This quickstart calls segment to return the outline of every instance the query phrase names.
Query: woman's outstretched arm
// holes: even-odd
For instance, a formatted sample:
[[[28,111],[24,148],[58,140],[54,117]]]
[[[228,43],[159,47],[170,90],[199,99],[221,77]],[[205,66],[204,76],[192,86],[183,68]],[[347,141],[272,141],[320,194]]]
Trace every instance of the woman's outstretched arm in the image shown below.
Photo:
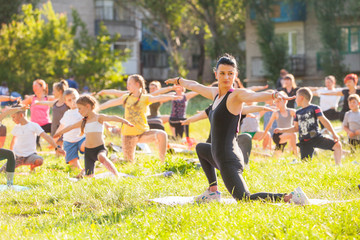
[[[192,80],[188,80],[181,78],[173,78],[165,81],[166,84],[178,84],[190,90],[198,93],[206,98],[213,100],[213,99],[217,92],[217,88],[212,87],[208,87],[198,83],[198,82]]]

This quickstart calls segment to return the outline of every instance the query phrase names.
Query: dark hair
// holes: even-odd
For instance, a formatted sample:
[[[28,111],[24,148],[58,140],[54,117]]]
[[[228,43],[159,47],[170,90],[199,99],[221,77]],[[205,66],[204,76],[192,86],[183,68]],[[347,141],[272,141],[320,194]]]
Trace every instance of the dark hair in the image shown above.
[[[227,53],[226,53],[218,59],[216,66],[214,70],[216,71],[218,69],[219,65],[223,64],[224,65],[229,65],[235,68],[236,70],[237,68],[237,62],[235,58],[231,55]]]
[[[297,94],[304,97],[306,99],[310,102],[311,102],[313,96],[311,90],[307,87],[303,87],[299,89],[298,88]]]
[[[95,98],[90,95],[82,95],[76,102],[77,104],[84,105],[84,106],[88,104],[92,107],[93,111],[96,107],[97,106],[97,102]],[[82,136],[84,133],[84,129],[87,121],[87,117],[88,116],[84,117],[81,126],[81,132],[80,136]]]

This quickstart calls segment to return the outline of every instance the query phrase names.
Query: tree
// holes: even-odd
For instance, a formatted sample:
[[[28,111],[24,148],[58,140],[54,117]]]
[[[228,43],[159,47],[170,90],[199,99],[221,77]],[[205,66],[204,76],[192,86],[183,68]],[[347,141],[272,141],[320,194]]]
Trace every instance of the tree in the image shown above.
[[[38,3],[39,0],[10,0],[12,1],[6,0],[0,0],[0,7],[1,5],[0,12],[0,24],[6,24],[10,22],[13,15],[18,14],[22,4],[26,3],[30,3],[34,5],[37,3]]]
[[[256,24],[258,39],[258,43],[260,50],[262,54],[264,65],[267,73],[267,77],[271,79],[275,84],[280,70],[280,69],[285,68],[287,64],[288,60],[287,51],[287,43],[284,39],[279,36],[275,35],[274,24],[271,18],[272,10],[271,6],[277,1],[275,0],[249,0],[247,3],[249,7],[255,11],[256,15]]]
[[[24,5],[22,8],[23,13],[17,16],[0,30],[0,78],[8,81],[9,88],[24,93],[29,93],[32,88],[32,81],[38,78],[42,78],[49,83],[56,81],[69,75],[75,75],[82,85],[87,84],[96,89],[102,88],[107,85],[109,79],[120,78],[121,72],[121,62],[125,58],[121,51],[111,51],[111,45],[116,40],[117,36],[112,37],[107,34],[104,27],[102,31],[95,39],[89,36],[85,30],[85,26],[75,11],[72,13],[75,20],[73,27],[69,26],[66,16],[57,14],[53,11],[51,2],[44,4],[42,9],[33,9],[31,5]],[[76,33],[81,29],[79,34]]]

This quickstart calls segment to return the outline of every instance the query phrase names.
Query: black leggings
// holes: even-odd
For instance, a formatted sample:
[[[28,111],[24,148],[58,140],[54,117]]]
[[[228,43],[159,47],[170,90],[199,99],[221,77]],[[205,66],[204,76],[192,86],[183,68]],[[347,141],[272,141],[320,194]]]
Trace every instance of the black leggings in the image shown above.
[[[46,124],[40,127],[46,132],[44,133],[51,133],[51,123],[47,123],[49,124]],[[40,136],[37,136],[36,142],[37,146],[37,147],[41,149],[40,140]]]
[[[208,180],[210,186],[217,186],[217,178],[215,168],[219,169],[224,182],[227,189],[236,200],[241,200],[245,198],[247,200],[259,200],[263,199],[275,201],[283,199],[285,194],[273,193],[259,192],[261,193],[250,194],[248,188],[242,175],[243,168],[239,160],[226,161],[216,161],[213,157],[211,151],[211,144],[207,143],[199,143],[196,147],[196,151],[200,161],[202,167],[205,173]]]
[[[185,132],[186,137],[189,137],[189,125],[181,125],[181,120],[186,120],[186,118],[174,118],[170,117],[169,122],[170,126],[175,128],[175,136],[178,137],[182,138],[183,136],[184,130]]]
[[[10,150],[5,149],[1,148],[0,149],[0,160],[8,159],[7,160],[6,171],[9,172],[14,172],[15,170],[15,157],[14,153]]]
[[[85,146],[85,152],[84,156],[85,162],[85,173],[86,175],[90,175],[94,174],[95,163],[98,159],[98,153],[99,155],[102,151],[103,152],[107,153],[107,150],[104,145],[100,145],[100,146],[93,148],[86,148]]]

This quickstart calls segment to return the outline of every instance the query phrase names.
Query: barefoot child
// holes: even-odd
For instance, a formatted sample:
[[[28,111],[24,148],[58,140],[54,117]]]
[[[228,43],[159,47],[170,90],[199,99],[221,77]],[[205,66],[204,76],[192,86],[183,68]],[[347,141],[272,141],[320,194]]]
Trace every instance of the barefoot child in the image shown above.
[[[57,82],[53,84],[53,94],[56,100],[52,101],[36,101],[36,104],[43,105],[47,105],[51,107],[52,107],[52,117],[51,130],[51,134],[49,135],[53,136],[60,125],[60,120],[63,116],[64,114],[69,108],[65,103],[64,95],[63,94],[66,89],[68,89],[68,84],[66,80],[62,80],[59,82]],[[60,136],[60,139],[56,140],[57,144],[62,146],[63,142],[63,140]]]
[[[295,116],[295,110],[293,109],[287,108],[287,101],[279,98],[276,102],[276,105],[279,110],[272,113],[271,117],[264,131],[264,136],[265,136],[273,124],[276,119],[277,127],[280,128],[288,128],[293,126],[293,119]],[[293,154],[297,155],[296,135],[293,131],[292,133],[274,133],[272,138],[275,144],[276,144],[275,149],[275,156],[277,156],[283,151],[288,141],[289,143]],[[286,95],[285,93],[282,94]]]
[[[82,168],[79,161],[79,157],[78,152],[83,154],[85,150],[85,135],[80,136],[81,132],[80,127],[79,127],[63,134],[64,149],[66,153],[65,159],[67,164],[68,164],[73,168],[77,168],[82,170]],[[57,131],[58,132],[65,128],[65,127],[70,126],[80,121],[82,121],[83,117],[79,112],[77,106],[76,102],[79,98],[79,94],[76,89],[72,88],[68,88],[70,89],[65,90],[64,95],[66,105],[71,109],[66,111],[64,115],[60,121],[60,125]]]
[[[341,162],[342,147],[338,136],[335,132],[331,124],[328,119],[323,116],[321,109],[317,106],[311,104],[312,96],[312,91],[308,88],[305,87],[298,90],[296,96],[296,104],[302,108],[296,111],[296,115],[294,121],[294,126],[289,128],[278,128],[274,130],[274,133],[288,133],[299,132],[299,138],[300,142],[298,144],[300,151],[302,160],[311,159],[314,152],[314,148],[317,148],[334,151],[335,164],[340,166]],[[319,121],[323,124],[326,129],[333,135],[333,140],[322,136],[319,130]]]
[[[343,126],[344,129],[348,135],[349,141],[349,143],[352,149],[352,153],[360,144],[360,116],[359,107],[360,99],[359,95],[355,94],[351,94],[348,98],[348,103],[350,110],[346,112],[344,117]]]
[[[14,153],[10,150],[0,148],[0,160],[2,160],[7,159],[6,168],[7,169],[6,173],[7,185],[12,187],[13,183],[15,167],[15,157]],[[0,122],[7,116],[15,113],[22,110],[25,110],[25,108],[10,108],[0,114]]]
[[[66,127],[60,131],[58,131],[53,137],[57,137],[71,130],[81,127],[81,134],[85,133],[85,175],[93,178],[94,174],[95,162],[98,160],[112,173],[116,176],[119,176],[118,172],[113,163],[106,156],[107,152],[104,141],[103,136],[103,132],[104,128],[103,123],[106,121],[112,121],[121,122],[131,127],[134,126],[126,120],[119,117],[101,114],[96,114],[95,109],[97,102],[95,98],[89,95],[82,96],[76,101],[79,113],[83,116],[83,120],[80,121],[72,125]]]
[[[44,160],[42,157],[36,154],[36,140],[37,136],[44,138],[50,145],[54,147],[56,152],[60,154],[64,155],[65,153],[60,146],[56,145],[56,142],[48,135],[44,131],[39,125],[39,124],[29,121],[25,118],[25,111],[23,109],[13,114],[12,115],[12,119],[17,125],[13,128],[12,133],[13,137],[10,148],[14,151],[16,157],[16,161],[15,168],[16,168],[22,165],[30,165],[30,170],[33,171],[37,167],[42,165]],[[5,171],[7,166],[4,165],[0,170],[0,172]],[[18,107],[22,108],[24,106],[19,104],[13,107]]]
[[[165,131],[157,129],[149,129],[146,115],[148,107],[151,103],[178,99],[178,97],[171,95],[162,95],[154,96],[146,94],[144,78],[140,75],[135,74],[128,77],[127,84],[127,88],[130,94],[126,94],[121,97],[104,103],[100,106],[100,110],[102,110],[123,104],[125,109],[125,119],[133,123],[135,127],[131,127],[123,125],[121,130],[122,138],[122,147],[125,160],[132,162],[134,161],[136,144],[140,142],[141,143],[156,142],[159,148],[159,158],[164,163],[167,144],[167,135]]]

